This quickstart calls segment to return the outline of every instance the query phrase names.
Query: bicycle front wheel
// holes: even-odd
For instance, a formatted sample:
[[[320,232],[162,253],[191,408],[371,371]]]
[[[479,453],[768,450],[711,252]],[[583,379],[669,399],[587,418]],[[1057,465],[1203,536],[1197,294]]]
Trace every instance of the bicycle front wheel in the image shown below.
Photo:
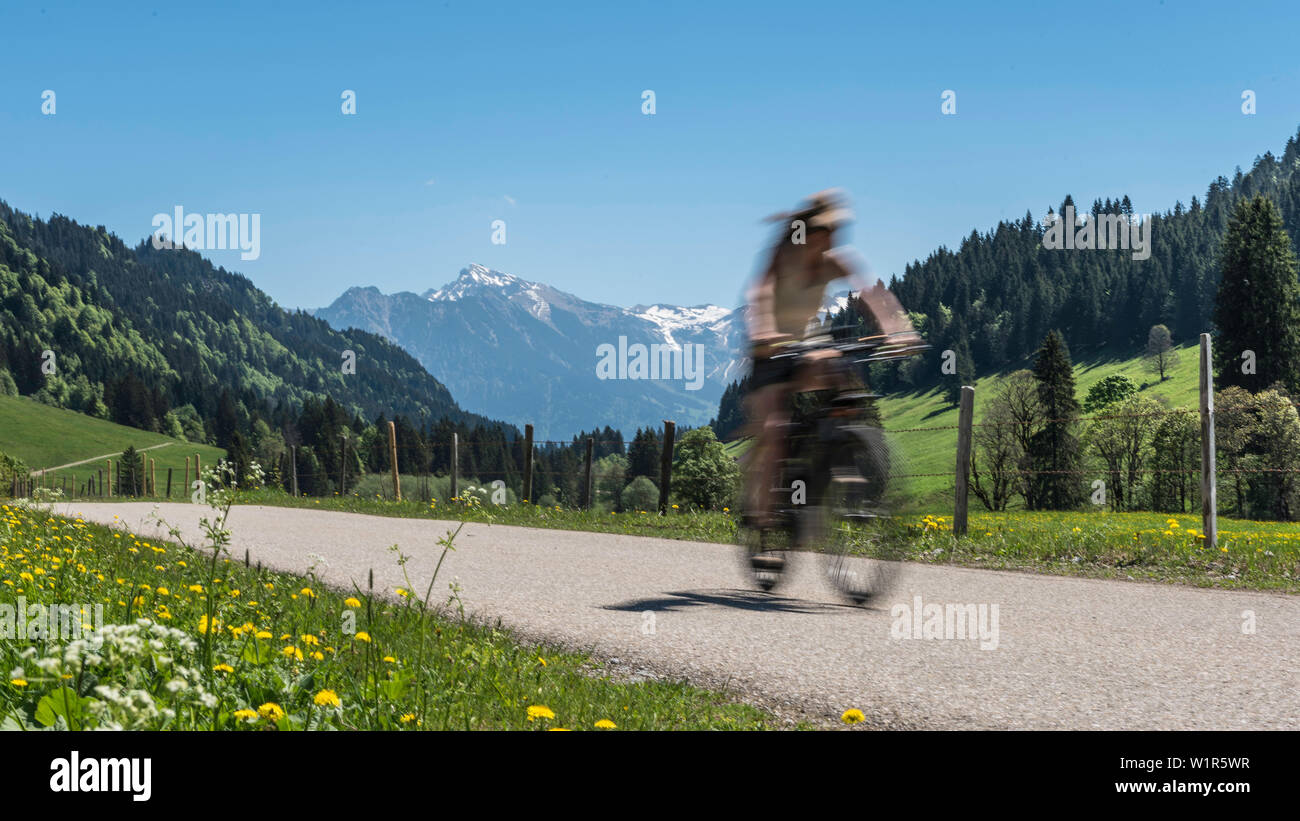
[[[893,588],[901,570],[901,542],[892,532],[895,524],[878,506],[878,493],[859,475],[836,475],[829,483],[821,512],[820,537],[824,571],[829,584],[853,603],[860,606],[883,596]]]

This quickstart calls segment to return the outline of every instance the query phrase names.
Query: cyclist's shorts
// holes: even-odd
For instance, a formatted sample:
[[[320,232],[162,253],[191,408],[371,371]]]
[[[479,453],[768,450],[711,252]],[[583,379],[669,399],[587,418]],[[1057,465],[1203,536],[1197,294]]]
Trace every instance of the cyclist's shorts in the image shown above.
[[[794,381],[797,364],[797,357],[772,358],[754,359],[752,368],[750,390],[756,390],[773,385],[788,384]]]

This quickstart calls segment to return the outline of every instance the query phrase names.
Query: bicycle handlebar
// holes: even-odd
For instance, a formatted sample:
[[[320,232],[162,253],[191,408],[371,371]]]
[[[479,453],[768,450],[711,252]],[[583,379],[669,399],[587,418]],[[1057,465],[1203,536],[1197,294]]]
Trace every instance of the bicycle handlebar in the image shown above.
[[[773,359],[780,358],[801,357],[818,350],[836,350],[841,352],[878,351],[878,353],[856,362],[868,362],[883,361],[914,355],[930,349],[930,345],[923,342],[919,344],[903,344],[905,339],[908,342],[921,339],[913,332],[883,334],[851,340],[835,340],[831,337],[822,335],[792,341],[783,346],[786,350],[773,355]],[[895,345],[902,347],[890,347]]]

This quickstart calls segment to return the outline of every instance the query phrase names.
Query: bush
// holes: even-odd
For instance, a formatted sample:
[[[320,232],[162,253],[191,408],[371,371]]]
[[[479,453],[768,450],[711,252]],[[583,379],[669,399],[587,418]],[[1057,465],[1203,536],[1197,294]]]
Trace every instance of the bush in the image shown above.
[[[0,452],[0,494],[7,494],[12,491],[14,478],[26,479],[29,474],[29,469],[21,460]]]
[[[0,396],[18,396],[19,392],[16,383],[7,368],[0,367]]]
[[[659,497],[659,490],[653,481],[644,476],[637,476],[623,489],[621,497],[623,509],[628,512],[643,511],[649,511],[657,509]]]
[[[1122,402],[1148,386],[1144,382],[1140,389],[1133,380],[1123,374],[1112,374],[1095,383],[1089,390],[1083,404],[1083,410],[1087,413],[1093,413]]]
[[[673,470],[672,489],[687,507],[703,510],[716,510],[731,504],[740,482],[740,472],[736,462],[727,455],[710,427],[701,427],[687,432],[677,445]]]

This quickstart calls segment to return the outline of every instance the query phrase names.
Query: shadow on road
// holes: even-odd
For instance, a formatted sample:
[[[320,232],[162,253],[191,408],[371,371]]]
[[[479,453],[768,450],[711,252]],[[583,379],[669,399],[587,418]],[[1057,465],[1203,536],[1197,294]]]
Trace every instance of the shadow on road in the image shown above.
[[[635,599],[618,604],[604,605],[601,609],[633,612],[656,611],[679,611],[694,607],[719,607],[755,611],[812,614],[841,612],[858,609],[841,605],[811,602],[747,590],[722,590],[718,591],[690,591],[668,592],[659,597]]]

